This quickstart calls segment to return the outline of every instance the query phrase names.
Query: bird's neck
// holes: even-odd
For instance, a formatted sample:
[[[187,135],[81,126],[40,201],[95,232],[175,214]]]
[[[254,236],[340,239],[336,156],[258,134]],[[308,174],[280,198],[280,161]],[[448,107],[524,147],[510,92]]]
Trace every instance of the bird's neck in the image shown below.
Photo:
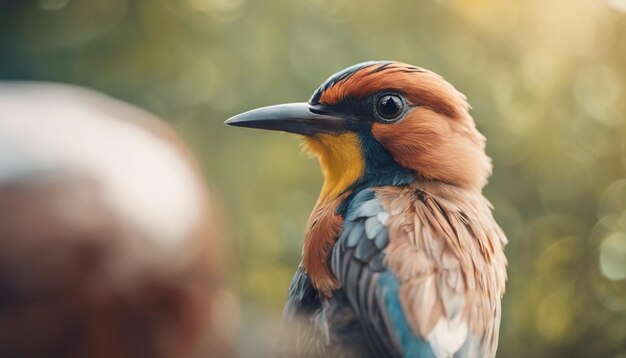
[[[344,192],[360,178],[362,177],[365,169],[365,164],[358,135],[354,133],[344,133],[339,135],[322,134],[315,137],[307,137],[305,145],[306,149],[318,157],[324,179],[324,183],[319,197],[318,202],[332,201]]]
[[[349,194],[349,190],[363,175],[365,168],[365,164],[358,136],[353,133],[345,133],[340,135],[321,135],[306,139],[306,148],[318,157],[324,178],[324,183],[316,205],[308,221],[302,255],[302,263],[315,288],[324,295],[329,296],[339,285],[330,268],[329,257],[333,246],[339,235],[344,219],[337,213],[337,209]]]

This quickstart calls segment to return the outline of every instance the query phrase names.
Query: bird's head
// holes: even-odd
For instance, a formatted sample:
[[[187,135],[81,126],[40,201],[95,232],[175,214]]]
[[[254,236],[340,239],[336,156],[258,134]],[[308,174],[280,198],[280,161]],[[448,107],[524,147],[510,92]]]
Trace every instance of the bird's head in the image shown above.
[[[481,190],[491,173],[491,163],[484,150],[485,139],[477,130],[464,95],[441,77],[430,71],[398,62],[366,62],[345,69],[332,76],[316,90],[308,103],[285,104],[261,108],[237,115],[226,121],[228,125],[283,131],[304,135],[307,148],[319,157],[325,180],[320,198],[334,198],[346,191],[361,186],[402,185],[419,179],[437,181],[472,190]]]

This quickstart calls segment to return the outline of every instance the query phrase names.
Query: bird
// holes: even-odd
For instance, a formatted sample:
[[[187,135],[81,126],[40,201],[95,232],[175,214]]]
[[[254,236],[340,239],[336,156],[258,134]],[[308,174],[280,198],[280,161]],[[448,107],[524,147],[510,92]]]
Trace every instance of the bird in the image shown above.
[[[236,115],[225,121],[228,125],[294,133],[303,136],[305,148],[317,157],[323,174],[323,186],[306,226],[301,261],[290,285],[280,334],[290,338],[279,341],[275,356],[342,357],[494,357],[497,349],[503,295],[507,278],[505,253],[506,236],[494,219],[490,202],[481,193],[492,173],[492,163],[485,151],[486,139],[477,129],[466,97],[440,76],[423,68],[396,61],[369,61],[351,66],[331,76],[315,90],[308,102],[277,105],[256,109]]]
[[[146,111],[87,88],[58,83],[3,81],[0,87],[0,357],[176,357],[235,356],[229,335],[234,299],[227,287],[224,256],[225,236],[215,198],[209,190],[197,160],[189,148],[168,124]]]

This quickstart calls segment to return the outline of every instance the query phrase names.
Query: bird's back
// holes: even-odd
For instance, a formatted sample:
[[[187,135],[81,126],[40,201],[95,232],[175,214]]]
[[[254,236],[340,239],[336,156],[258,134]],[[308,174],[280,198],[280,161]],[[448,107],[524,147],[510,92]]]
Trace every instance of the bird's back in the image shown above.
[[[342,287],[329,297],[318,294],[304,271],[300,268],[292,281],[284,319],[283,338],[288,337],[286,349],[310,356],[437,357],[491,357],[495,355],[500,314],[500,301],[504,286],[506,261],[502,249],[506,239],[491,216],[489,203],[478,193],[471,195],[455,188],[426,183],[365,189],[353,196],[347,206],[341,233],[332,251],[331,267]]]

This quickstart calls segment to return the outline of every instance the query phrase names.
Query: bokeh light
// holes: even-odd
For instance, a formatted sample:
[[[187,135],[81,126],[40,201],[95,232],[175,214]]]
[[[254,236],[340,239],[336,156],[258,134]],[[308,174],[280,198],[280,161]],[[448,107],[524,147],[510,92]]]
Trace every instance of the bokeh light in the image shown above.
[[[496,217],[508,235],[509,280],[504,301],[499,357],[626,357],[626,67],[626,0],[445,0],[378,2],[355,0],[258,1],[246,0],[31,0],[5,0],[0,3],[0,79],[61,81],[91,87],[145,108],[169,120],[193,148],[227,211],[227,220],[234,233],[232,271],[241,307],[240,353],[245,357],[268,356],[291,276],[299,261],[304,226],[322,182],[317,163],[301,153],[297,137],[229,128],[221,123],[233,114],[263,105],[307,100],[316,86],[335,71],[364,60],[394,59],[422,66],[442,74],[469,98],[478,127],[488,138],[487,151],[494,161],[494,174],[484,194],[494,203]]]

